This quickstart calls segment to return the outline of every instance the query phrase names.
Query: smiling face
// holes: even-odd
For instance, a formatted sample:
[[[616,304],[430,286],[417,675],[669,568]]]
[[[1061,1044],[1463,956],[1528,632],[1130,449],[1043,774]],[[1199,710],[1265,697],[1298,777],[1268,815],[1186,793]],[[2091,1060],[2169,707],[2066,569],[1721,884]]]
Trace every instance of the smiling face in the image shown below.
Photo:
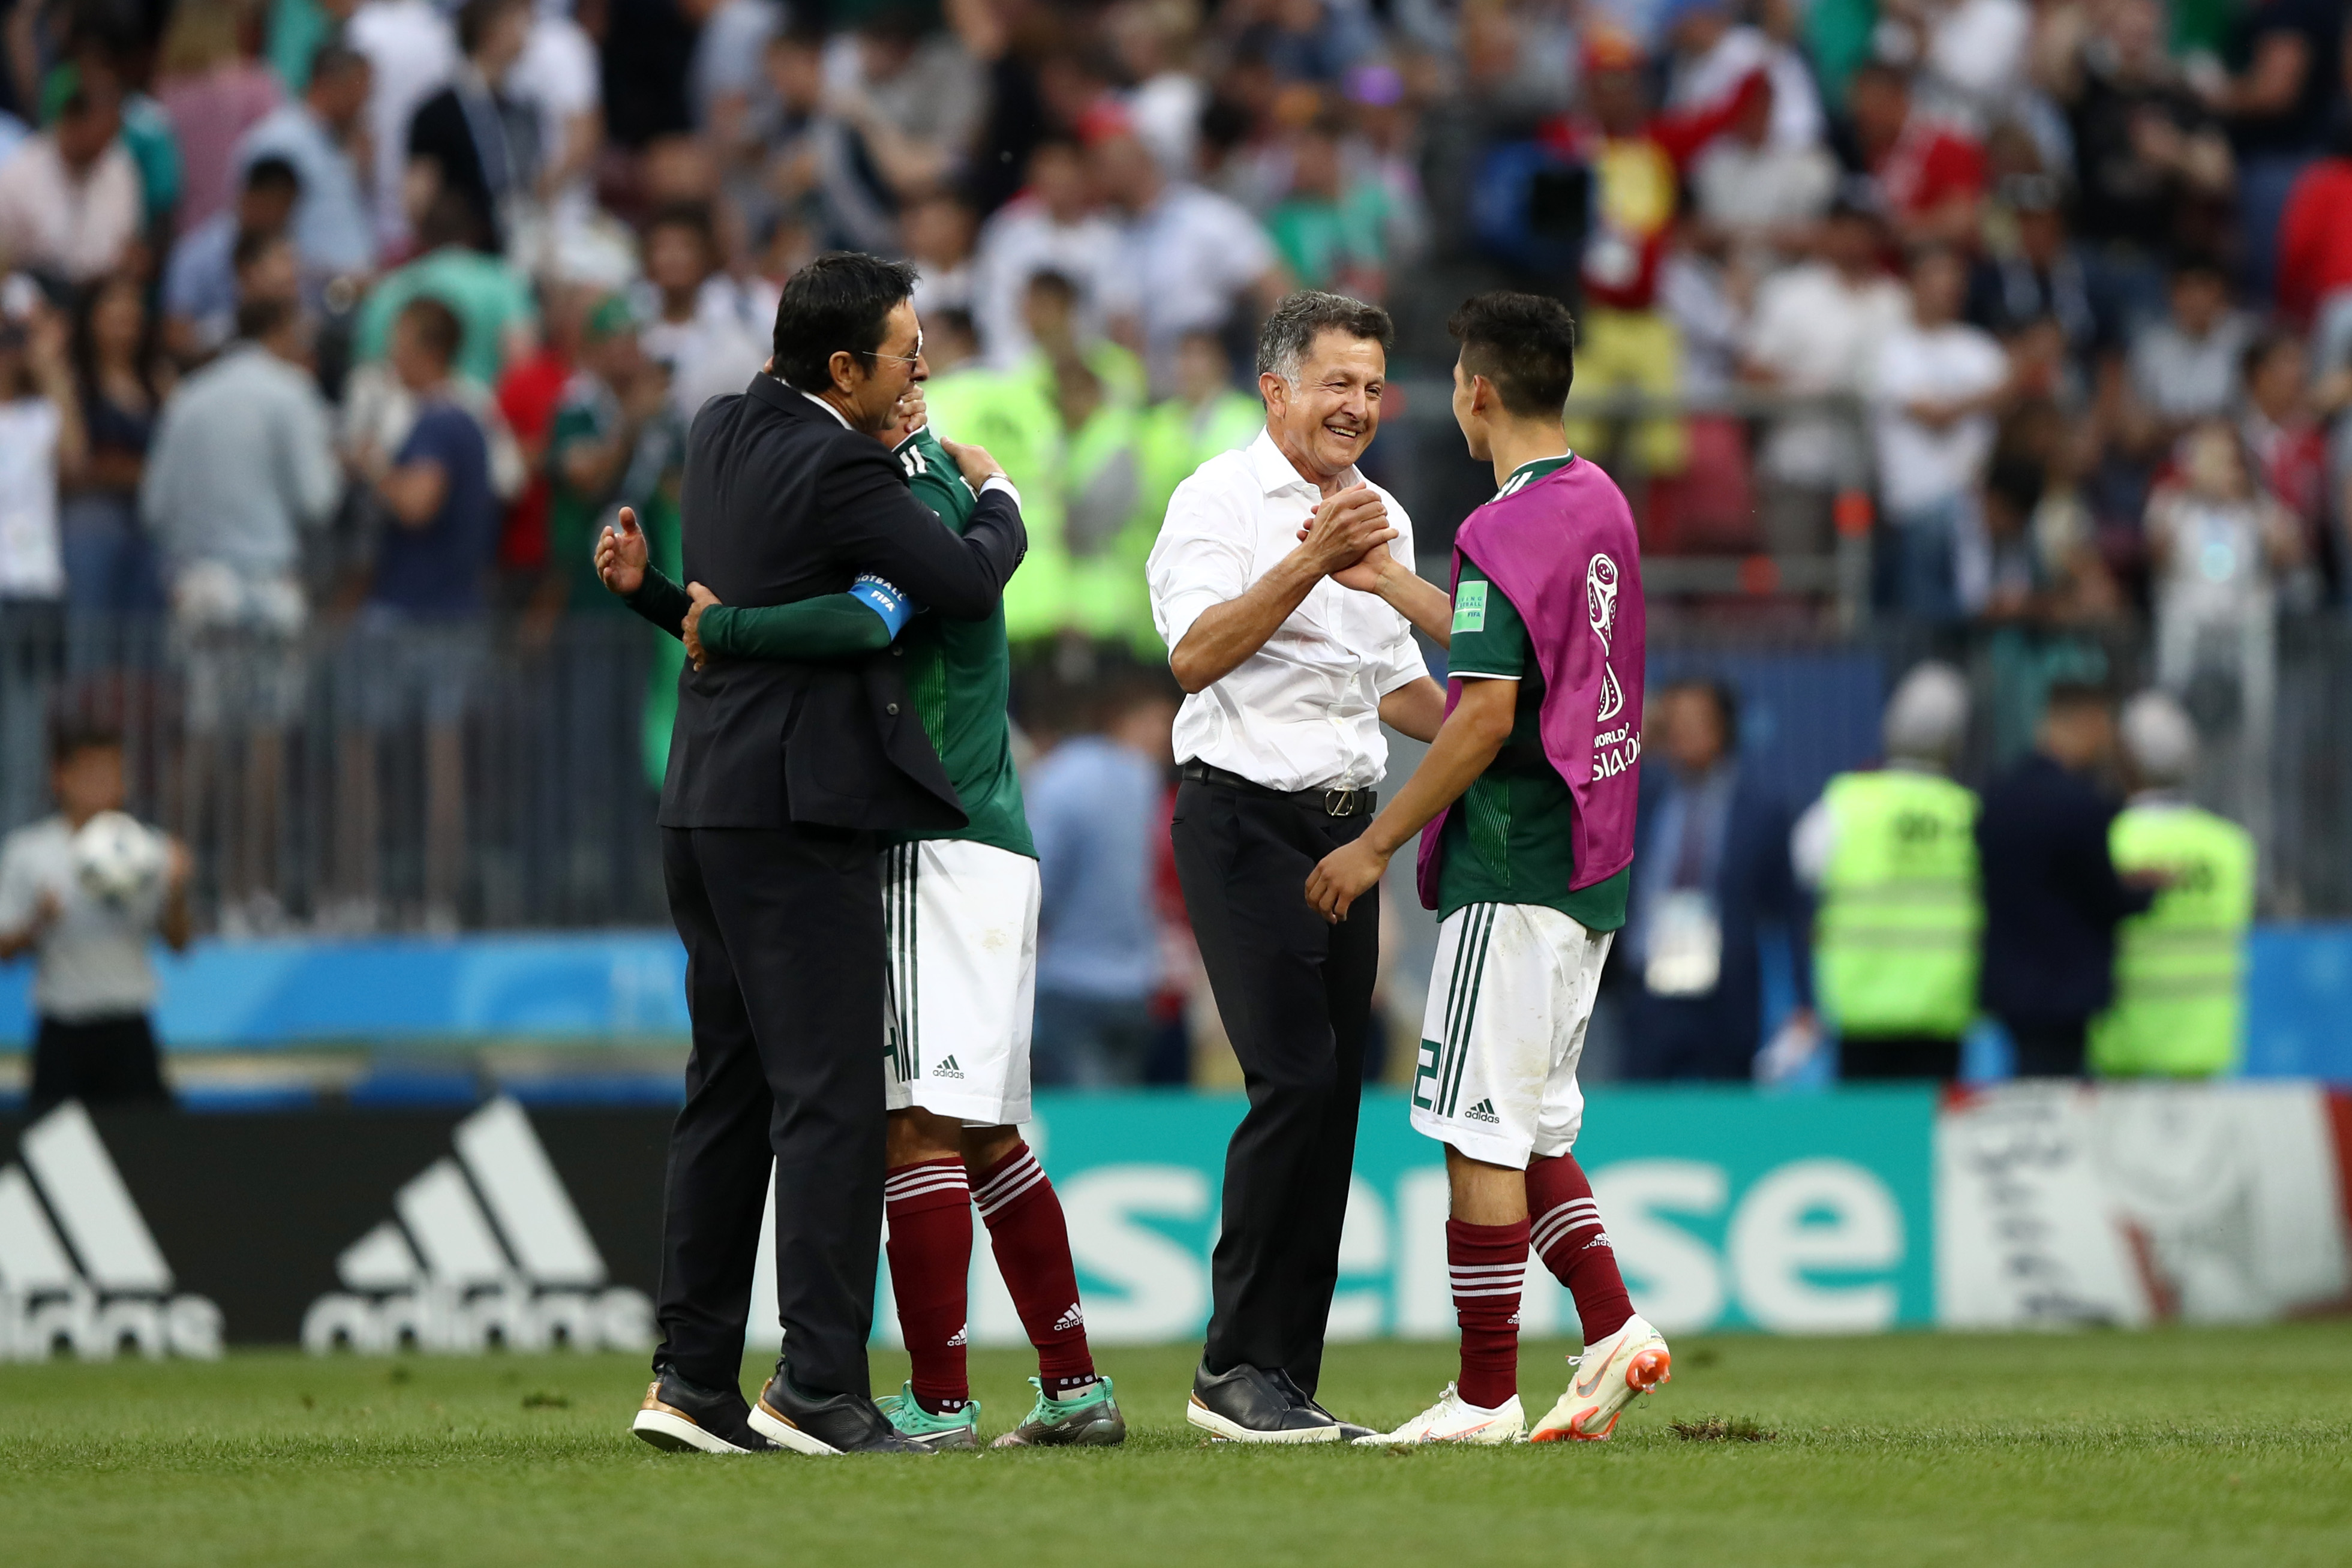
[[[1355,464],[1377,432],[1385,377],[1385,352],[1378,339],[1360,338],[1333,328],[1318,332],[1303,359],[1295,384],[1270,371],[1260,375],[1260,388],[1267,405],[1269,427],[1284,453],[1304,473],[1321,480],[1333,479]]]

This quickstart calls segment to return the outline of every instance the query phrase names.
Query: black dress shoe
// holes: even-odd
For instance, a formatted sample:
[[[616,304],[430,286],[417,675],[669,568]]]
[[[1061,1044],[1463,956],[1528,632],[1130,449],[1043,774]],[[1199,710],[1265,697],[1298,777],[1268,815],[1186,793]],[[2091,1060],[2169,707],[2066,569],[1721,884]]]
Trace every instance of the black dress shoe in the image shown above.
[[[1300,1387],[1286,1370],[1277,1369],[1265,1374],[1297,1407],[1311,1411],[1333,1422],[1339,1429],[1339,1441],[1349,1442],[1374,1435],[1372,1429],[1337,1417]]]
[[[631,1428],[643,1440],[665,1451],[740,1454],[772,1451],[777,1447],[750,1426],[749,1408],[738,1388],[709,1389],[688,1382],[667,1364],[658,1368]]]
[[[804,1454],[825,1456],[856,1453],[932,1454],[935,1449],[899,1434],[870,1398],[845,1394],[821,1396],[801,1389],[793,1382],[782,1360],[750,1414],[751,1426],[778,1447]]]
[[[1244,1365],[1213,1375],[1203,1363],[1198,1371],[1186,1411],[1188,1422],[1219,1438],[1238,1442],[1295,1444],[1339,1441],[1342,1427],[1325,1412],[1294,1403],[1285,1386],[1261,1369]]]

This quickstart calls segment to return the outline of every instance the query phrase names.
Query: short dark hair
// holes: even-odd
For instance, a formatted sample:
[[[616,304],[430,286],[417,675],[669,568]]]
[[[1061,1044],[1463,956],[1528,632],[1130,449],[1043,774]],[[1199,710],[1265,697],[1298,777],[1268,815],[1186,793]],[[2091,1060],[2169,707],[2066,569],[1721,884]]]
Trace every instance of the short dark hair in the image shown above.
[[[1849,93],[1853,87],[1875,81],[1907,92],[1911,86],[1911,73],[1902,66],[1883,58],[1869,58],[1855,68],[1848,81]]]
[[[463,336],[462,324],[455,310],[442,300],[429,297],[419,297],[409,301],[400,311],[398,320],[412,321],[420,345],[446,364],[455,358]]]
[[[2168,281],[2174,283],[2191,278],[2200,278],[2227,285],[2229,277],[2228,268],[2217,256],[2202,248],[2184,248],[2172,256],[2168,268]]]
[[[1449,320],[1448,331],[1460,345],[1461,363],[1467,374],[1484,376],[1494,384],[1507,413],[1517,416],[1559,416],[1572,386],[1577,323],[1566,305],[1554,298],[1498,289],[1466,300]]]
[[[356,68],[373,68],[370,58],[343,43],[339,37],[318,46],[311,56],[310,81],[315,83],[334,78]]]
[[[530,0],[467,0],[457,13],[456,27],[459,47],[464,53],[471,55],[488,37],[499,17],[509,10],[527,6]]]
[[[1689,691],[1707,698],[1716,710],[1724,733],[1726,752],[1737,752],[1739,744],[1740,700],[1735,689],[1726,679],[1714,676],[1690,675],[1674,679],[1665,686],[1663,697]]]
[[[121,726],[79,704],[70,708],[60,707],[51,714],[48,729],[49,757],[52,767],[59,766],[88,751],[122,748],[125,740]]]
[[[299,171],[290,161],[281,156],[272,154],[259,157],[248,165],[243,177],[243,188],[248,191],[275,190],[299,196],[302,184]]]
[[[676,227],[692,230],[708,253],[716,253],[717,247],[715,217],[709,204],[691,199],[667,201],[657,207],[645,219],[644,233],[648,238],[655,230],[665,227]]]
[[[850,352],[871,366],[882,342],[890,313],[912,294],[917,271],[912,265],[860,252],[836,251],[818,256],[793,274],[782,287],[772,337],[775,370],[788,384],[806,391],[820,391],[831,385],[830,356],[838,352]]]
[[[2052,682],[2045,691],[2043,711],[2077,710],[2088,709],[2109,710],[2113,703],[2112,693],[2105,683],[2083,679],[2061,679]]]
[[[487,223],[471,197],[456,187],[446,187],[434,196],[415,226],[419,250],[429,251],[455,245],[480,250],[488,248],[489,237]]]
[[[1024,293],[1041,290],[1057,296],[1066,302],[1075,303],[1081,292],[1078,284],[1066,273],[1053,268],[1046,268],[1032,273],[1024,287]]]
[[[2240,370],[2242,378],[2250,379],[2261,372],[2273,355],[2289,349],[2304,348],[2304,341],[2293,331],[2273,325],[2258,332],[2241,353]]]
[[[1394,340],[1393,320],[1383,308],[1325,290],[1304,290],[1291,294],[1279,302],[1260,331],[1256,365],[1259,374],[1274,374],[1293,382],[1317,339],[1327,331],[1341,331],[1356,339],[1377,341],[1385,350]]]
[[[955,305],[931,310],[926,318],[927,331],[934,337],[954,335],[977,344],[978,333],[975,320],[970,310]]]
[[[280,299],[254,299],[240,302],[236,313],[236,333],[240,340],[263,343],[278,334],[297,314],[293,302]]]

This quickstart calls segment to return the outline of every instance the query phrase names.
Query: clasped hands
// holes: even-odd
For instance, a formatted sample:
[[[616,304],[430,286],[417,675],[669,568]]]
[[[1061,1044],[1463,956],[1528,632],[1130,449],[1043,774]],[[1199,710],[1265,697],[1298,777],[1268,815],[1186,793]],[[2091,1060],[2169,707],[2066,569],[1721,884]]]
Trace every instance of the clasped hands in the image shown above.
[[[1325,499],[1297,533],[1305,563],[1345,587],[1366,593],[1378,593],[1382,574],[1395,564],[1386,546],[1399,532],[1388,517],[1384,499],[1367,482],[1360,481]]]
[[[1389,519],[1382,498],[1369,483],[1360,482],[1327,498],[1298,532],[1301,549],[1312,565],[1345,588],[1377,595],[1383,574],[1396,566],[1387,544],[1399,533]],[[1335,924],[1345,919],[1351,903],[1379,884],[1390,857],[1375,847],[1368,834],[1328,855],[1310,874],[1306,889],[1308,903],[1328,921]]]

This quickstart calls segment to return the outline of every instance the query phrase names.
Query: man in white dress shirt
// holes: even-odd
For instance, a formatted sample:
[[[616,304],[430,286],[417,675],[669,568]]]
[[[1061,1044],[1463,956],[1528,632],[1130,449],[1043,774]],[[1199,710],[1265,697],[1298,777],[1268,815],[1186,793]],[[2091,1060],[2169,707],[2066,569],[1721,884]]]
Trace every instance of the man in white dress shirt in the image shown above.
[[[1211,984],[1246,1081],[1250,1104],[1228,1150],[1221,1233],[1213,1265],[1213,1310],[1187,1417],[1216,1436],[1238,1441],[1318,1442],[1360,1435],[1314,1401],[1349,1188],[1378,943],[1377,905],[1328,925],[1301,895],[1307,876],[1324,856],[1358,837],[1370,818],[1387,760],[1381,721],[1423,741],[1434,736],[1444,708],[1404,617],[1389,600],[1384,554],[1412,571],[1411,523],[1392,496],[1364,480],[1354,465],[1377,431],[1391,322],[1383,310],[1328,293],[1306,292],[1284,300],[1264,326],[1257,362],[1268,426],[1251,447],[1211,458],[1176,490],[1147,567],[1154,617],[1186,698],[1173,729],[1183,775],[1171,829],[1181,887]]]

